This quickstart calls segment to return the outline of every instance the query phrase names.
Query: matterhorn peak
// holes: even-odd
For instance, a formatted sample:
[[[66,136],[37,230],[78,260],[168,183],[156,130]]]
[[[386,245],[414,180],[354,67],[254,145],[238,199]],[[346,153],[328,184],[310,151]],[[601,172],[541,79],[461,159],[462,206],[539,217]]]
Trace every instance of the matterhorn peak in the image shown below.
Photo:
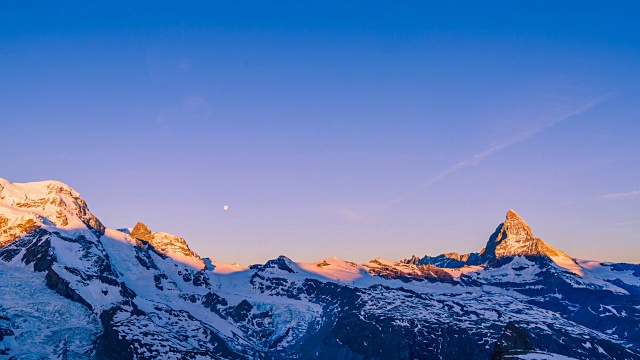
[[[516,211],[512,209],[509,209],[506,215],[506,220],[515,220],[524,221],[520,215],[518,215]]]
[[[490,237],[485,249],[480,254],[480,263],[490,263],[499,258],[513,256],[540,256],[549,258],[558,265],[567,269],[575,274],[582,275],[582,270],[571,257],[558,249],[548,244],[541,239],[535,238],[528,224],[513,210],[511,209],[507,212],[505,221],[497,227],[495,231]]]
[[[514,210],[510,209],[506,215],[505,221],[497,227],[495,231],[491,236],[488,242],[485,250],[481,255],[485,261],[489,262],[497,258],[504,256],[526,255],[539,254],[538,244],[539,240],[534,237],[530,227]]]
[[[533,234],[529,225],[513,210],[511,209],[507,212],[505,222],[501,225],[506,235],[513,236],[519,236],[526,237],[531,239],[533,238]]]

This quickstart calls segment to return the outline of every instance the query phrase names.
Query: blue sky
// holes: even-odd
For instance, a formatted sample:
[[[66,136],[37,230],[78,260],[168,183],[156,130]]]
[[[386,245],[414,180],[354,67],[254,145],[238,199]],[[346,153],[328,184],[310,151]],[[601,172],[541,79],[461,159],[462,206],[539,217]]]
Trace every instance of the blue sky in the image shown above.
[[[58,4],[31,2],[3,4],[0,13],[0,66],[1,176],[14,182],[54,179],[66,182],[83,194],[94,213],[109,227],[127,227],[141,220],[154,229],[185,237],[196,252],[220,261],[251,264],[283,254],[300,261],[313,261],[332,256],[363,262],[379,256],[391,259],[450,251],[479,251],[510,207],[527,219],[535,235],[577,257],[640,263],[640,30],[632,3],[557,2],[459,2],[455,4],[370,2],[280,2],[276,5],[259,2],[92,4],[77,1]]]

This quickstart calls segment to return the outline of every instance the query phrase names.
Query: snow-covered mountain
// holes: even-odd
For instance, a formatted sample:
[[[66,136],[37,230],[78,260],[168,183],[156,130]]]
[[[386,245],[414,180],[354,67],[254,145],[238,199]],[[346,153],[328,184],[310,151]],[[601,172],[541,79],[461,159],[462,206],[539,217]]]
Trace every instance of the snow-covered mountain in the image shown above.
[[[78,193],[65,184],[53,181],[19,184],[0,179],[0,358],[35,359],[387,359],[640,359],[640,265],[577,260],[534,236],[526,222],[511,209],[480,252],[462,255],[450,253],[395,262],[379,258],[362,265],[332,257],[313,263],[297,263],[283,256],[250,267],[219,263],[194,253],[183,238],[151,230],[140,222],[130,229],[107,229],[90,211]]]
[[[447,268],[456,268],[467,266],[491,264],[501,258],[508,258],[516,256],[524,256],[546,258],[551,260],[554,264],[578,275],[583,275],[582,269],[575,260],[565,253],[540,239],[534,237],[530,227],[514,210],[510,209],[507,213],[505,221],[497,227],[495,231],[490,237],[485,248],[478,253],[472,253],[461,255],[457,253],[447,253],[434,257],[426,256],[421,259],[414,255],[412,258],[403,260],[402,262],[417,265],[424,265],[429,264]]]

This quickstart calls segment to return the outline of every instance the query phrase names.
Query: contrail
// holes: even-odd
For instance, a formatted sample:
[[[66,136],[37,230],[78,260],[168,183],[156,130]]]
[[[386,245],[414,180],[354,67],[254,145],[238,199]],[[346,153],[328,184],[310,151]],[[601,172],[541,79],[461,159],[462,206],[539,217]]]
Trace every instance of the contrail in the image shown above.
[[[512,138],[500,144],[478,153],[438,174],[415,189],[392,201],[384,206],[387,207],[395,204],[418,192],[424,188],[429,186],[435,182],[457,171],[478,163],[496,153],[506,149],[516,144],[523,142],[539,132],[552,127],[569,118],[580,114],[614,97],[616,93],[608,93],[593,100],[579,108],[553,119],[547,124],[536,129],[531,130],[512,137]]]
[[[603,195],[602,197],[606,199],[619,198],[629,197],[636,196],[640,195],[640,190],[634,190],[636,191],[632,191],[623,193],[615,193]]]

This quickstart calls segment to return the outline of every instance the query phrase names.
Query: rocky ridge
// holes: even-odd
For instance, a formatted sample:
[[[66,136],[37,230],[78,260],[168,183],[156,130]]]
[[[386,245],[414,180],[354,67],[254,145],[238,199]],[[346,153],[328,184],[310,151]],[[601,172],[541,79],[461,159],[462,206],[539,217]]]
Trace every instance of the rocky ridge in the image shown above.
[[[486,246],[478,253],[461,254],[455,253],[445,253],[434,257],[428,256],[421,258],[414,255],[410,258],[400,261],[405,264],[422,265],[433,265],[443,268],[458,268],[466,266],[487,265],[497,261],[502,258],[507,258],[517,256],[529,256],[546,258],[569,271],[574,272],[578,275],[582,275],[582,270],[575,260],[560,250],[548,244],[541,239],[535,238],[530,227],[514,210],[510,209],[507,213],[505,221],[499,225],[489,239]]]
[[[3,295],[0,304],[0,356],[23,358],[57,357],[80,359],[298,359],[508,359],[532,356],[552,356],[577,359],[640,359],[640,265],[576,260],[534,236],[526,222],[511,210],[489,239],[483,252],[462,255],[453,253],[396,262],[379,258],[363,265],[331,257],[315,263],[297,263],[284,256],[248,267],[218,263],[195,254],[181,237],[153,231],[140,222],[131,231],[106,228],[90,211],[78,193],[60,182],[14,184],[0,179],[0,290]]]

